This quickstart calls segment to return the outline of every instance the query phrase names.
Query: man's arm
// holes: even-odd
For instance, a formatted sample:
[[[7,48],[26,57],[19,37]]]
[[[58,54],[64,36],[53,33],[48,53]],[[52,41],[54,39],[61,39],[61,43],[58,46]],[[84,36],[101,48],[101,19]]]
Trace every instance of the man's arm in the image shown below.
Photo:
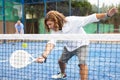
[[[20,34],[23,34],[24,32],[24,25],[22,23],[21,26]]]
[[[105,20],[110,17],[111,17],[116,13],[118,12],[116,8],[112,8],[105,13],[98,13],[92,14],[88,16],[83,17],[76,20],[75,25],[74,23],[75,26],[80,25],[83,27],[88,24],[95,22],[97,22],[101,20]],[[81,22],[81,20],[82,20],[82,21]]]
[[[47,58],[47,57],[53,48],[54,48],[54,44],[50,43],[49,42],[46,46],[45,50],[42,55],[43,56]]]
[[[15,26],[15,33],[18,34],[18,31],[16,23]]]
[[[54,47],[55,45],[51,43],[48,43],[46,46],[46,47],[41,57],[38,57],[36,60],[36,62],[41,63],[43,63],[47,58],[50,53]]]

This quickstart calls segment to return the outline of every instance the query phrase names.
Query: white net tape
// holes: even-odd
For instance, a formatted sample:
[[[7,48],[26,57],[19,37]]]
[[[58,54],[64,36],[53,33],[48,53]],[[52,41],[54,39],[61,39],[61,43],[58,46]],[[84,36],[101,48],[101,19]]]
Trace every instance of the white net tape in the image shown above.
[[[10,40],[18,39],[27,40],[54,40],[52,39],[57,40],[86,40],[84,39],[88,40],[103,41],[120,41],[120,34],[85,34],[87,35],[83,34],[0,34],[0,39],[3,40],[5,39]]]

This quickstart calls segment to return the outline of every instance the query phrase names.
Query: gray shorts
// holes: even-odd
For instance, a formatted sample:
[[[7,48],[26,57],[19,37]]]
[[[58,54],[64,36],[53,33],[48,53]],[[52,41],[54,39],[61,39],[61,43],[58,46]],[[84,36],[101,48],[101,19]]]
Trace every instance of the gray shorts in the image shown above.
[[[69,52],[66,48],[65,46],[62,54],[60,58],[60,59],[63,63],[67,63],[69,59],[73,57],[75,54],[77,56],[79,60],[79,64],[86,64],[86,59],[88,55],[88,46],[84,45],[86,46],[82,46],[75,50],[71,52]]]

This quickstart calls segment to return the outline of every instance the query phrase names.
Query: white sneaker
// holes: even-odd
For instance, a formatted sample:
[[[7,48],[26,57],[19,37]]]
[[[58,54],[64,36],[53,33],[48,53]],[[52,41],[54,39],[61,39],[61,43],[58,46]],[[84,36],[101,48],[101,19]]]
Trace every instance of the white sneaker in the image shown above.
[[[52,78],[54,79],[58,79],[62,78],[65,79],[66,78],[66,74],[58,73],[57,75],[53,75]]]

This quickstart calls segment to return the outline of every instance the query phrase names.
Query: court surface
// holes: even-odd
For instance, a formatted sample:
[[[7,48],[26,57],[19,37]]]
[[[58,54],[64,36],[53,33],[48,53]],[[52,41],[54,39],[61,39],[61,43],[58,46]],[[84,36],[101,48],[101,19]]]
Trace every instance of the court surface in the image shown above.
[[[58,60],[62,52],[63,46],[62,44],[58,43],[47,59],[47,62],[42,64],[38,63],[34,63],[30,64],[26,67],[21,69],[17,69],[10,66],[9,62],[9,58],[13,51],[18,50],[24,50],[31,54],[32,54],[33,57],[37,57],[41,55],[45,47],[46,42],[27,42],[28,45],[27,48],[22,48],[22,42],[18,42],[14,44],[12,43],[8,43],[0,44],[0,80],[55,80],[51,78],[51,75],[55,74],[60,71],[59,68],[58,64]],[[120,44],[113,44],[95,43],[91,43],[89,49],[89,55],[87,61],[87,62],[89,69],[89,80],[119,80],[120,78]],[[66,74],[67,72],[67,79],[65,80],[79,80],[79,73],[78,60],[76,56],[75,56],[70,59],[67,65]],[[60,80],[62,79],[58,79],[56,80]],[[58,46],[59,44],[59,48]]]

